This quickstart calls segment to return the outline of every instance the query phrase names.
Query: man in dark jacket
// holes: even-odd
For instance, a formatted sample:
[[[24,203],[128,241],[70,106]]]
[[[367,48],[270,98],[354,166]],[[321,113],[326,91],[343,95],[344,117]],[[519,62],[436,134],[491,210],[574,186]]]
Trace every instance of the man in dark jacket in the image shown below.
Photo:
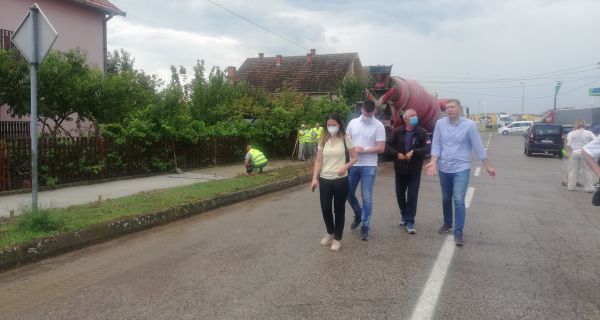
[[[407,226],[407,231],[411,234],[415,234],[415,219],[421,176],[421,171],[424,159],[431,152],[431,141],[427,131],[418,125],[418,116],[415,110],[409,109],[404,112],[403,117],[404,125],[397,128],[390,135],[386,143],[386,153],[394,158],[395,182],[397,200],[401,215],[400,226]]]

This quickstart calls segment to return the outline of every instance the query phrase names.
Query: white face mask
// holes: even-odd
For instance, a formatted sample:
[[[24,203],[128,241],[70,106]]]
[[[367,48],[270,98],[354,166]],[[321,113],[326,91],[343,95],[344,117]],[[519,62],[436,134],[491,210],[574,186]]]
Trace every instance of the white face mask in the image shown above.
[[[339,127],[335,126],[328,126],[327,129],[330,134],[330,135],[335,136],[339,131]]]
[[[362,117],[363,121],[367,122],[365,123],[370,123],[374,117],[373,115],[369,116],[367,116],[363,114]]]

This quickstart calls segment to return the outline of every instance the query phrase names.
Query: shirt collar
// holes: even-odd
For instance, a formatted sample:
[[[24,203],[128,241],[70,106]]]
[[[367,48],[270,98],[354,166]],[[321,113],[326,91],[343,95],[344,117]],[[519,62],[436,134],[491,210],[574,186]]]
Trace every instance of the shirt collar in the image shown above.
[[[463,122],[465,120],[464,117],[460,116],[457,122],[453,124],[449,117],[448,116],[448,121],[449,125],[457,127],[455,126],[457,126]]]

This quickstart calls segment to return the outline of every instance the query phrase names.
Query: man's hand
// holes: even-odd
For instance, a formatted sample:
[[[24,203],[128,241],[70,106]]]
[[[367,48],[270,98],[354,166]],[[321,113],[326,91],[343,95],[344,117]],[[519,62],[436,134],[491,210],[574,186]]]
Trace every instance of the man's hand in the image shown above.
[[[406,160],[406,156],[399,152],[397,156],[397,159],[400,160]]]
[[[410,150],[406,155],[407,160],[410,160],[412,157],[414,153],[413,150]]]
[[[434,176],[435,175],[437,170],[436,169],[436,165],[435,161],[430,161],[425,167],[427,175],[432,176]]]
[[[495,168],[492,168],[494,167],[487,165],[489,166],[485,166],[485,169],[487,172],[491,177],[495,177],[496,176],[496,172]]]
[[[363,147],[358,146],[354,146],[355,150],[357,154],[357,155],[363,153],[364,153],[365,149],[361,148]]]
[[[315,190],[319,185],[318,179],[313,179],[311,185],[311,191],[314,192]]]

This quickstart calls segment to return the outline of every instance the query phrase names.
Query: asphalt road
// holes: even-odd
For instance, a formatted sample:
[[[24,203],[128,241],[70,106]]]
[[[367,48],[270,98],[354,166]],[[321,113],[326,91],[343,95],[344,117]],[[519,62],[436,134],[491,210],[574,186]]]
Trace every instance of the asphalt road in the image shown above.
[[[393,170],[390,164],[380,166],[375,188],[372,239],[367,242],[358,241],[358,233],[346,227],[341,251],[336,253],[318,245],[324,231],[317,195],[305,185],[252,200],[0,274],[0,318],[9,319],[408,319],[429,308],[432,313],[422,318],[445,319],[600,319],[600,208],[591,206],[591,195],[583,192],[568,192],[561,185],[563,161],[553,158],[523,156],[521,136],[500,136],[493,134],[488,153],[498,172],[495,180],[486,175],[474,176],[478,163],[474,163],[470,186],[474,188],[465,230],[465,247],[455,249],[451,237],[435,233],[442,222],[438,177],[423,176],[417,216],[417,235],[409,235],[397,225],[399,217],[394,194]],[[347,227],[351,220],[351,211],[348,205]]]

